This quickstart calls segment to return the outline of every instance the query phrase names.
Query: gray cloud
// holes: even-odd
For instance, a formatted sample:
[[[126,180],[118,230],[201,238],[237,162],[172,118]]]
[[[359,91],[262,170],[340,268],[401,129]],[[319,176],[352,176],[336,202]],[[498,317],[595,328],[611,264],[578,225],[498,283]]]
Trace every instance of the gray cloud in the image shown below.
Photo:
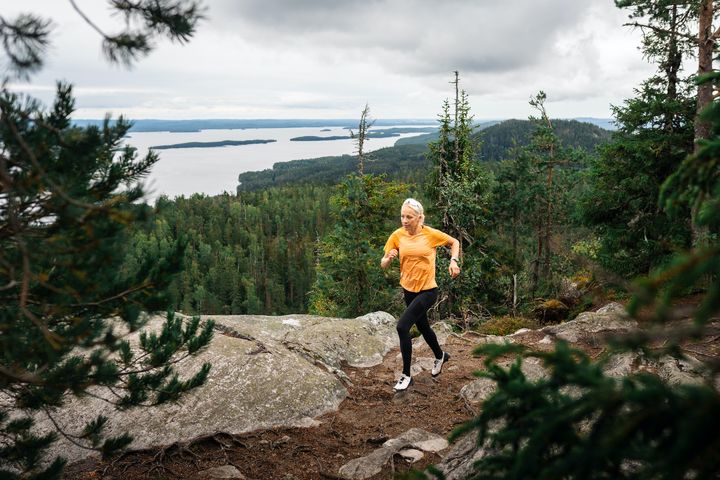
[[[577,23],[588,12],[591,2],[572,0],[516,0],[508,1],[486,0],[454,0],[440,2],[425,0],[320,1],[277,0],[269,4],[263,0],[213,2],[213,20],[248,41],[283,46],[289,49],[318,48],[321,55],[345,55],[354,58],[375,58],[393,71],[414,74],[445,73],[456,68],[466,72],[505,72],[541,62],[549,55],[558,33]]]
[[[208,15],[189,45],[179,46],[167,41],[159,42],[157,50],[129,71],[108,64],[100,54],[100,37],[80,19],[68,3],[55,0],[34,0],[26,4],[12,3],[7,14],[30,10],[50,16],[57,25],[46,68],[26,86],[37,97],[50,101],[55,79],[68,79],[77,86],[79,115],[103,116],[103,108],[142,117],[349,117],[357,114],[368,101],[377,117],[435,117],[443,99],[451,95],[451,71],[460,69],[463,88],[468,91],[473,109],[479,118],[526,117],[530,112],[527,99],[541,89],[546,91],[555,116],[608,116],[608,104],[621,102],[650,70],[637,53],[638,36],[622,26],[626,16],[608,0],[278,0],[206,0]],[[91,17],[109,31],[115,31],[117,18],[107,16],[107,1],[76,0]]]

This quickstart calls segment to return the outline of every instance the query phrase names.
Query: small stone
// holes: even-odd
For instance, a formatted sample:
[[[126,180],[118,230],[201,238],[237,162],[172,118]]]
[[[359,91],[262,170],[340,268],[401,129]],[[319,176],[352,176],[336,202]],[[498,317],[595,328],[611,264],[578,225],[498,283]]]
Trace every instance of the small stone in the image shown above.
[[[442,438],[436,438],[412,444],[416,447],[424,451],[429,452],[438,452],[447,448],[449,445],[448,441]]]
[[[414,463],[420,460],[424,457],[424,453],[422,451],[415,449],[403,449],[398,452],[398,454],[411,463]]]
[[[547,335],[537,342],[540,344],[552,344],[553,342],[553,338],[548,335]]]
[[[420,449],[424,451],[435,452],[442,450],[448,447],[448,442],[442,437],[418,428],[412,428],[402,434],[398,437],[386,441],[383,446],[397,451],[407,446],[411,446]]]
[[[226,465],[224,466],[216,467],[198,472],[194,478],[197,480],[232,479],[245,479],[246,477],[235,467],[231,465]]]
[[[482,402],[495,392],[497,388],[496,382],[488,378],[480,378],[460,388],[460,396],[471,403],[478,403]]]
[[[305,428],[310,428],[319,426],[323,423],[320,421],[307,416],[299,419],[294,422],[290,425],[294,427]]]
[[[291,440],[289,436],[286,435],[281,438],[273,442],[272,443],[273,446],[283,445],[283,444],[287,443]]]
[[[521,328],[509,336],[515,336],[524,334],[524,333],[532,331],[531,329],[527,328]]]

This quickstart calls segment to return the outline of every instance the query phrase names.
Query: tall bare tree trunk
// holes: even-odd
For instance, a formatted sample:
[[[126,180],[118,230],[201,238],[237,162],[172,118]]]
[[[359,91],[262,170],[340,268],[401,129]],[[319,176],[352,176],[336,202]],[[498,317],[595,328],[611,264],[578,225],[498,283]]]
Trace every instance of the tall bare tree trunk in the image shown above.
[[[712,29],[712,24],[714,9],[713,0],[702,0],[700,7],[698,41],[698,78],[713,71],[713,53],[715,45]],[[709,138],[710,132],[710,127],[709,123],[700,119],[700,114],[712,101],[712,83],[705,83],[698,86],[696,113],[694,129],[695,131],[695,150],[697,153],[698,147],[698,140]]]
[[[357,147],[358,169],[358,174],[362,176],[364,173],[364,144],[367,137],[368,131],[374,122],[369,119],[369,106],[367,102],[361,114],[360,121],[358,127],[358,134],[354,136],[351,130],[351,134],[356,140]]]
[[[698,55],[698,78],[713,71],[713,57],[715,45],[715,40],[712,29],[712,25],[714,10],[713,0],[702,0],[699,12]],[[694,150],[697,154],[699,147],[699,141],[710,137],[710,124],[700,118],[701,112],[713,101],[713,85],[707,82],[698,86],[696,109],[696,115],[694,125]],[[707,236],[707,230],[697,226],[696,219],[698,212],[696,207],[703,202],[699,201],[692,207],[691,216],[692,242],[693,246],[701,245]]]

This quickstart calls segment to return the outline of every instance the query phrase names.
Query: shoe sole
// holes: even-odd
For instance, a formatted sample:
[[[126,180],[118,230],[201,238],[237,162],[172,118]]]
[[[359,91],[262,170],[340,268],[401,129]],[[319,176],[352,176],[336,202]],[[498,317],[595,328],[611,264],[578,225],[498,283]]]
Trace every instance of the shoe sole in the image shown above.
[[[450,356],[447,352],[444,352],[443,361],[442,365],[441,363],[440,371],[434,374],[430,374],[434,377],[439,376],[442,371],[442,369],[445,363],[447,363],[451,357]]]
[[[407,387],[403,389],[397,389],[393,388],[394,392],[397,393],[402,392],[408,390],[410,386],[414,384],[412,377]]]

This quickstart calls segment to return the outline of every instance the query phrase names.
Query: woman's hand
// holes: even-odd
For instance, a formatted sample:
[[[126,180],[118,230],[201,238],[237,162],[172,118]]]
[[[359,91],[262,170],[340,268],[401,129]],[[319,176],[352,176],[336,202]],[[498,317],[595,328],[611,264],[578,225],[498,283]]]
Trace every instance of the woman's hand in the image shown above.
[[[381,264],[381,268],[387,268],[388,265],[397,257],[399,253],[397,249],[392,249],[382,258],[380,264]]]
[[[455,259],[451,259],[449,267],[449,272],[452,278],[456,278],[460,273],[460,268],[456,260]]]

